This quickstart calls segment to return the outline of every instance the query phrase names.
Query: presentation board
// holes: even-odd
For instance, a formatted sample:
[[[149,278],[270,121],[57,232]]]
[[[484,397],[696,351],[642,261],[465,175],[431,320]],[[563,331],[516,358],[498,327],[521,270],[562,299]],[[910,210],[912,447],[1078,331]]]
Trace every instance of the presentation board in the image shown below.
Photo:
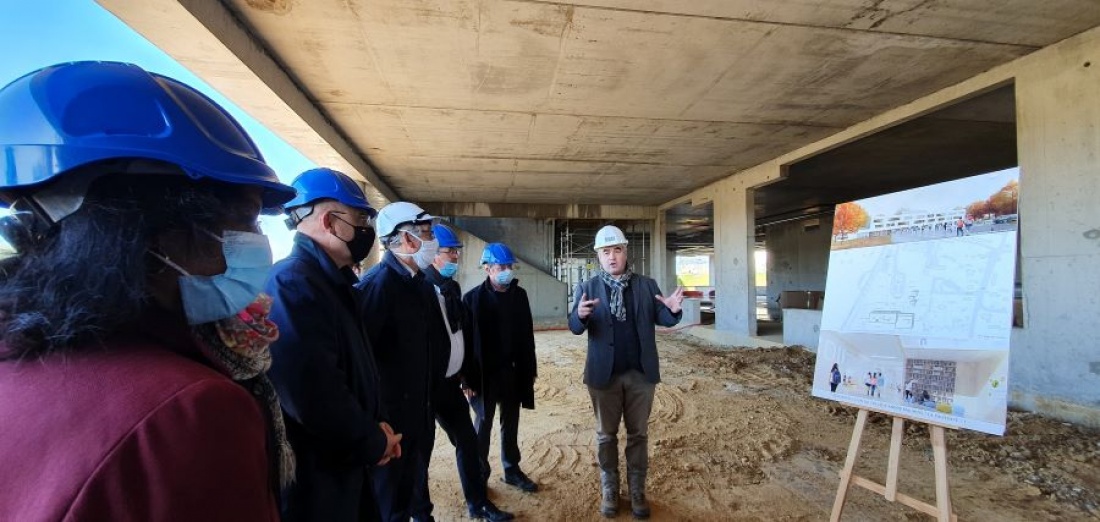
[[[836,208],[812,395],[942,425],[1001,435],[1004,431],[1008,394],[1009,345],[1015,289],[1018,212],[1018,168],[1001,171],[846,203]]]

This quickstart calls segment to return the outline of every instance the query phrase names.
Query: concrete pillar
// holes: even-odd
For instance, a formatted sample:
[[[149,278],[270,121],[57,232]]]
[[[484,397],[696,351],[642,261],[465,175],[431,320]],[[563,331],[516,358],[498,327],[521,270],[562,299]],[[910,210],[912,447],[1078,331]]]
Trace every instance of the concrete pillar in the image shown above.
[[[650,248],[650,263],[649,272],[658,285],[662,290],[667,292],[670,283],[675,283],[674,279],[670,281],[666,278],[668,269],[668,257],[666,253],[666,240],[665,211],[658,211],[657,216],[653,221]]]
[[[676,272],[676,251],[664,251],[665,263],[664,275],[665,285],[661,286],[662,291],[670,292],[678,286],[678,282]]]
[[[715,230],[715,243],[716,329],[726,331],[737,336],[756,336],[754,262],[754,209],[752,191],[733,177],[716,184],[713,199]]]

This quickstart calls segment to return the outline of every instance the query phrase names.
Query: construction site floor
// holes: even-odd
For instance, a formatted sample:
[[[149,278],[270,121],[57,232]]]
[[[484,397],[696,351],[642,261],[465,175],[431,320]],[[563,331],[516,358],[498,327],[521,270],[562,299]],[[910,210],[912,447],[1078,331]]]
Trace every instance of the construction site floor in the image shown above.
[[[658,334],[664,382],[658,386],[649,431],[650,455],[649,497],[655,521],[691,520],[812,521],[828,519],[855,418],[855,409],[809,396],[815,355],[797,348],[723,349],[679,332]],[[1009,412],[1006,436],[998,437],[967,431],[948,430],[949,488],[959,521],[1025,521],[1100,520],[1100,430],[1081,427],[1022,412]],[[539,363],[535,410],[522,410],[520,433],[523,469],[542,487],[536,494],[523,493],[500,482],[499,446],[495,436],[491,454],[490,499],[522,520],[555,521],[602,520],[597,511],[599,482],[594,449],[594,422],[587,390],[581,381],[587,339],[562,330],[536,333]],[[926,428],[909,424],[901,452],[899,491],[934,503],[933,462]],[[430,488],[438,520],[464,520],[466,515],[452,449],[444,433],[439,430],[430,470]],[[873,413],[864,437],[857,473],[880,482],[885,481],[890,419]],[[844,520],[928,520],[927,516],[854,487],[845,509]],[[630,519],[629,507],[624,500],[618,519]],[[620,433],[620,451],[625,445],[625,433]]]

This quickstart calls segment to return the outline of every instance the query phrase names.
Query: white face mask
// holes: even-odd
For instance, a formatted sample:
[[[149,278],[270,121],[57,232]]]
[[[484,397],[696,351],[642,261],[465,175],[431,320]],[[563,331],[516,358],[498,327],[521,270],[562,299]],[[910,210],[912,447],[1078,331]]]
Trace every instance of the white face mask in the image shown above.
[[[438,241],[434,239],[432,240],[423,240],[417,235],[409,231],[402,231],[410,237],[415,239],[420,245],[418,251],[412,254],[400,253],[395,252],[395,255],[405,258],[412,257],[415,261],[418,267],[423,270],[430,266],[438,253]]]

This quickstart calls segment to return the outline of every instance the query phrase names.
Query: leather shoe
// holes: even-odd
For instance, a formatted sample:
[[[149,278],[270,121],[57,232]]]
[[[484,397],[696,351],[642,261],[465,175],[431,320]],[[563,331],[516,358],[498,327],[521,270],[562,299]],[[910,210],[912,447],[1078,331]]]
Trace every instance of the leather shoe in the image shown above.
[[[526,492],[534,492],[538,491],[538,485],[534,482],[521,471],[519,470],[513,470],[515,471],[506,472],[504,477],[502,479],[503,482],[518,488]]]
[[[483,519],[492,522],[510,521],[514,519],[514,514],[501,510],[488,500],[480,506],[469,509],[469,516],[473,519]]]

